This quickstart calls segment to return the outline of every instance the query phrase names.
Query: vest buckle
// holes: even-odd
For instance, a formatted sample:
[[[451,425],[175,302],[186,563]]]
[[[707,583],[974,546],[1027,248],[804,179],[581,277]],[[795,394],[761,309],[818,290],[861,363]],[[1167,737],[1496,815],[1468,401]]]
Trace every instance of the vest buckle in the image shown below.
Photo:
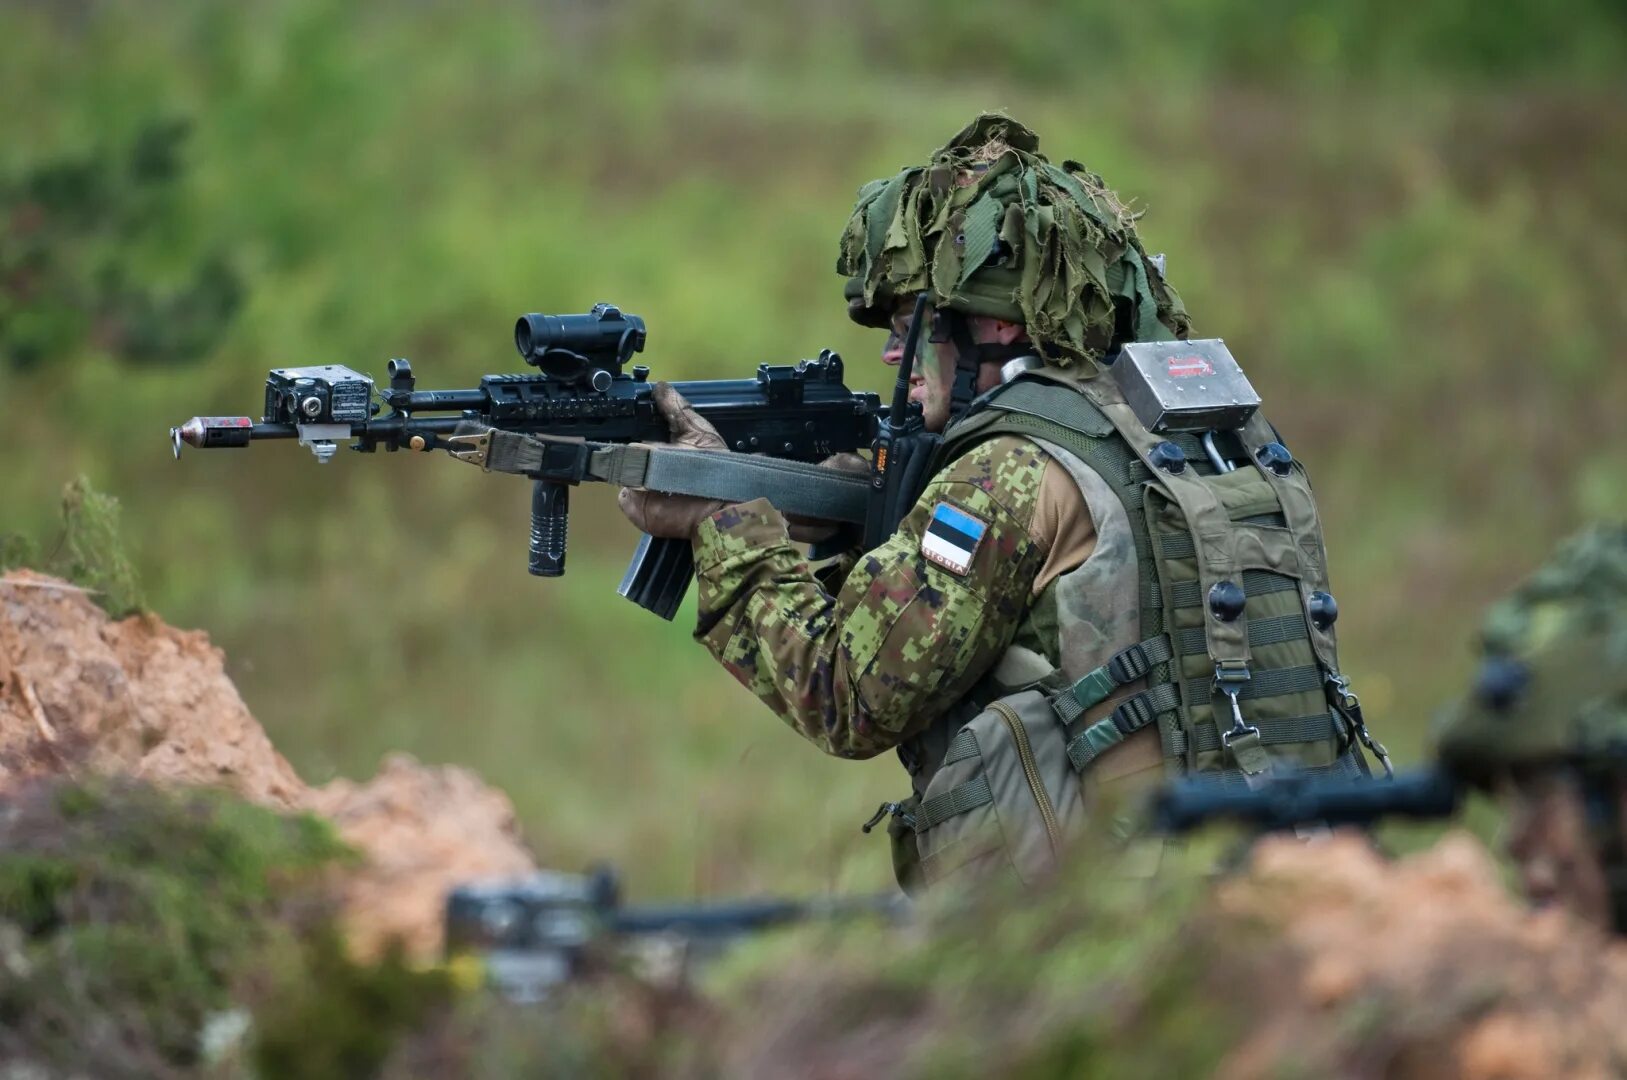
[[[1214,673],[1214,688],[1228,699],[1233,720],[1232,728],[1222,735],[1223,743],[1252,731],[1257,735],[1258,730],[1245,722],[1240,709],[1239,696],[1244,685],[1252,679],[1246,663],[1238,661],[1222,661],[1217,663]]]
[[[906,827],[913,829],[916,823],[913,815],[904,810],[904,804],[900,802],[883,802],[872,817],[860,827],[863,833],[868,834],[880,823],[883,818],[890,815],[903,821]]]
[[[1346,722],[1350,729],[1360,741],[1380,762],[1388,779],[1394,779],[1394,769],[1386,748],[1370,732],[1366,724],[1359,699],[1351,688],[1347,678],[1337,671],[1324,674],[1325,691],[1330,705]]]
[[[1214,688],[1227,699],[1232,717],[1232,726],[1221,733],[1221,742],[1224,750],[1242,772],[1252,788],[1254,780],[1270,770],[1270,761],[1264,750],[1258,728],[1246,722],[1241,711],[1239,697],[1244,685],[1250,681],[1251,675],[1245,662],[1239,661],[1217,661],[1214,676]]]

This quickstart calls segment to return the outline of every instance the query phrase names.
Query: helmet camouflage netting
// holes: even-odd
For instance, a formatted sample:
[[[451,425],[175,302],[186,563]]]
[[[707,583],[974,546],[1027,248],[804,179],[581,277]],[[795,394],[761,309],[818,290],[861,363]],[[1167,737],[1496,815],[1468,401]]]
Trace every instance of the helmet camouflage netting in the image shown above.
[[[1479,777],[1515,766],[1566,762],[1627,772],[1627,524],[1595,527],[1567,541],[1547,564],[1489,612],[1482,631],[1483,659],[1472,693],[1443,716],[1437,732],[1442,759]]]
[[[837,270],[850,278],[845,291],[851,316],[863,325],[887,326],[897,299],[927,290],[935,305],[1023,324],[1042,355],[1058,364],[1099,355],[1118,340],[1166,340],[1187,335],[1189,321],[1181,300],[1143,250],[1133,224],[1136,218],[1098,176],[1072,160],[1056,167],[1038,152],[1038,137],[1014,119],[984,113],[933,155],[931,162],[864,185],[843,236]]]

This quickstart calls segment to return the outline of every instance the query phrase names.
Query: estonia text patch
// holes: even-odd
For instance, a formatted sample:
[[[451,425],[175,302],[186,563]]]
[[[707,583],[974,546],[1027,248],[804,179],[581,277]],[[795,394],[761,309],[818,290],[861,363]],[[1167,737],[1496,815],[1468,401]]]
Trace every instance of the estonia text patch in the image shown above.
[[[921,543],[921,552],[926,559],[962,576],[968,573],[975,553],[987,530],[987,523],[941,500],[935,506]]]

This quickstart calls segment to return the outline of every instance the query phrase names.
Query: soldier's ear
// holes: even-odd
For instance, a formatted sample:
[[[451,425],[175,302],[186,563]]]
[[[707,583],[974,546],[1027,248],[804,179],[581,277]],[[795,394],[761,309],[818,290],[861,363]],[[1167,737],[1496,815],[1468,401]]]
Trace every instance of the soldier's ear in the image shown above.
[[[1006,345],[1019,341],[1027,340],[1026,328],[1023,324],[997,319],[990,319],[995,342]]]

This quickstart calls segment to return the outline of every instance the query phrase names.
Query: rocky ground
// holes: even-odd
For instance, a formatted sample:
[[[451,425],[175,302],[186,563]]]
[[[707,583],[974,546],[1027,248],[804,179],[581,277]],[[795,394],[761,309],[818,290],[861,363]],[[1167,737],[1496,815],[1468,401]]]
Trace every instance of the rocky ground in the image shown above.
[[[1113,882],[1087,854],[1077,871],[1045,893],[942,910],[904,931],[881,926],[826,928],[699,994],[658,990],[615,976],[538,1023],[538,1014],[396,1007],[398,1041],[371,1043],[362,1058],[322,1055],[322,1023],[342,999],[353,1016],[371,1017],[385,985],[338,966],[336,995],[258,1011],[261,1074],[356,1075],[384,1061],[387,1075],[589,1072],[757,1076],[970,1075],[1141,1075],[1447,1077],[1481,1080],[1627,1076],[1627,948],[1557,911],[1530,913],[1505,890],[1492,857],[1475,840],[1455,833],[1422,854],[1386,861],[1359,835],[1258,843],[1243,871],[1220,882],[1194,874],[1146,889]],[[421,966],[438,958],[444,890],[458,880],[523,874],[536,866],[505,796],[466,770],[391,757],[372,780],[308,787],[269,742],[224,673],[222,655],[202,633],[174,630],[150,615],[111,621],[80,588],[21,570],[0,578],[0,809],[0,840],[22,859],[71,848],[69,834],[100,835],[92,810],[30,794],[65,781],[126,777],[167,789],[218,787],[274,811],[306,811],[326,819],[363,858],[337,872],[340,921],[355,957],[379,957],[393,939]],[[28,966],[63,951],[44,944],[74,904],[106,904],[93,854],[68,875],[26,862],[0,881],[0,1011],[30,1000]],[[123,868],[116,887],[141,896],[145,850],[141,836],[114,836]],[[151,1068],[199,1065],[186,1029],[171,1052],[147,1038]],[[197,850],[216,858],[229,836],[181,806],[175,829],[204,828]],[[81,1012],[104,1006],[64,998],[62,1021],[34,1012],[32,1032],[70,1032]],[[96,935],[75,939],[75,972],[95,964]],[[240,912],[260,910],[256,885],[242,882]],[[98,1035],[110,1047],[135,1045],[115,1024]],[[263,857],[257,841],[219,865]],[[364,1018],[350,1043],[385,1029]],[[19,952],[16,926],[40,942]],[[147,1074],[130,1061],[107,1075]],[[62,1052],[87,1053],[77,1037]]]
[[[343,839],[366,856],[342,886],[351,941],[366,956],[392,937],[402,940],[414,958],[429,962],[439,955],[444,894],[452,883],[484,877],[516,876],[536,868],[507,798],[464,768],[423,766],[405,755],[394,756],[366,783],[339,780],[314,788],[305,784],[271,743],[224,672],[224,657],[203,632],[178,630],[149,615],[111,621],[83,590],[45,575],[19,570],[0,577],[0,797],[34,778],[121,776],[157,783],[218,786],[274,809],[311,811],[332,820]]]

